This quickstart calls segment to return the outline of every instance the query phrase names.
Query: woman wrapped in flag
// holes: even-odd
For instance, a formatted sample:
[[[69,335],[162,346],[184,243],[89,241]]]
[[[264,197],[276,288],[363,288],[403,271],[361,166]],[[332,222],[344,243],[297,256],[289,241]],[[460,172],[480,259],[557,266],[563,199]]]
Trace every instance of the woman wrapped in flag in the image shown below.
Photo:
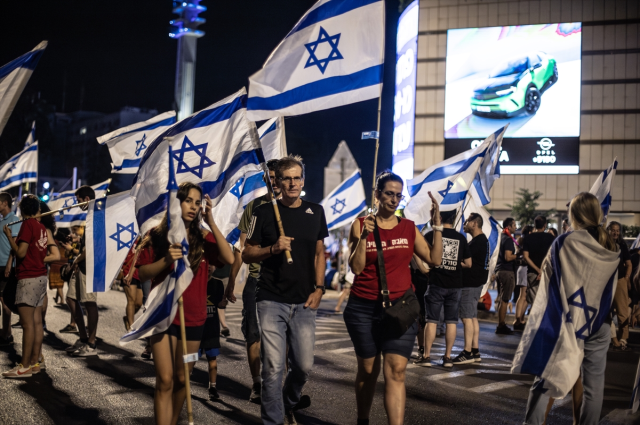
[[[184,312],[188,353],[196,353],[199,348],[207,315],[207,286],[209,263],[218,267],[233,263],[234,257],[230,246],[225,240],[213,219],[210,199],[207,195],[202,203],[202,189],[194,184],[187,182],[180,184],[177,194],[181,209],[182,219],[188,235],[188,258],[194,278],[182,295],[184,306]],[[151,347],[156,370],[156,386],[154,404],[156,424],[176,424],[186,398],[183,353],[180,337],[180,318],[178,313],[167,331],[151,336]],[[136,263],[140,281],[151,280],[154,287],[162,283],[172,271],[174,262],[183,258],[183,246],[179,244],[170,245],[167,239],[169,224],[166,214],[159,226],[151,230],[141,243],[140,253]],[[205,220],[212,232],[201,229],[201,209],[204,209]],[[193,370],[194,363],[189,363],[189,372]]]

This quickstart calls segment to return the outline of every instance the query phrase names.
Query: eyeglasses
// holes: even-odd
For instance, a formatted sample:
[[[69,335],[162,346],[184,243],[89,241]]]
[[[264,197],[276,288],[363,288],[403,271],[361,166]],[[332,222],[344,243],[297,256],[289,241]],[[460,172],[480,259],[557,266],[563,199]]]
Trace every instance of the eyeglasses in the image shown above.
[[[400,193],[396,193],[389,191],[382,191],[383,194],[389,197],[393,197],[397,198],[397,200],[401,201],[406,197]]]
[[[298,176],[294,177],[281,177],[277,179],[286,184],[290,184],[293,183],[297,185],[301,184],[301,183],[303,180],[303,178]]]

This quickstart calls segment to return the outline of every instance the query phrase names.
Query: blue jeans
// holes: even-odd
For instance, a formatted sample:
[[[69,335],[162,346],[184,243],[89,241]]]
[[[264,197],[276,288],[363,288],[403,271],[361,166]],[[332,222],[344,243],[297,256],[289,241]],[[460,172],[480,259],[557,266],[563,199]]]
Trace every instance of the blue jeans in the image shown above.
[[[261,416],[264,424],[282,424],[284,420],[284,412],[290,410],[299,402],[302,389],[307,380],[314,361],[315,329],[315,323],[317,311],[310,308],[304,308],[304,304],[288,304],[271,301],[258,301],[257,306],[258,320],[260,325],[261,337],[262,382],[261,407]],[[288,369],[284,387],[281,386],[286,360],[288,364]]]

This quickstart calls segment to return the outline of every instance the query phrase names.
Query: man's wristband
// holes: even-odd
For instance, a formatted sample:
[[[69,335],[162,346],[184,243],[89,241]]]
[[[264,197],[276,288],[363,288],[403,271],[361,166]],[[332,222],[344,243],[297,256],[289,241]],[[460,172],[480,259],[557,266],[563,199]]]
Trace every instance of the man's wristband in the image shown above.
[[[273,255],[273,253],[272,249],[274,245],[271,245],[270,248],[270,255]]]
[[[443,232],[444,227],[442,226],[444,225],[432,225],[432,229],[435,231]]]

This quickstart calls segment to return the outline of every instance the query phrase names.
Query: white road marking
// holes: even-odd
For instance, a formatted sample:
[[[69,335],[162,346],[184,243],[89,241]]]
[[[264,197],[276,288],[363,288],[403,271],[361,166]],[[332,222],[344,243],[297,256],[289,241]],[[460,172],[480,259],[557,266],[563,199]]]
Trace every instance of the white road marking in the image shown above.
[[[503,389],[524,385],[522,382],[514,380],[507,380],[509,381],[496,382],[468,389],[473,392],[480,393],[484,393],[497,391]]]

